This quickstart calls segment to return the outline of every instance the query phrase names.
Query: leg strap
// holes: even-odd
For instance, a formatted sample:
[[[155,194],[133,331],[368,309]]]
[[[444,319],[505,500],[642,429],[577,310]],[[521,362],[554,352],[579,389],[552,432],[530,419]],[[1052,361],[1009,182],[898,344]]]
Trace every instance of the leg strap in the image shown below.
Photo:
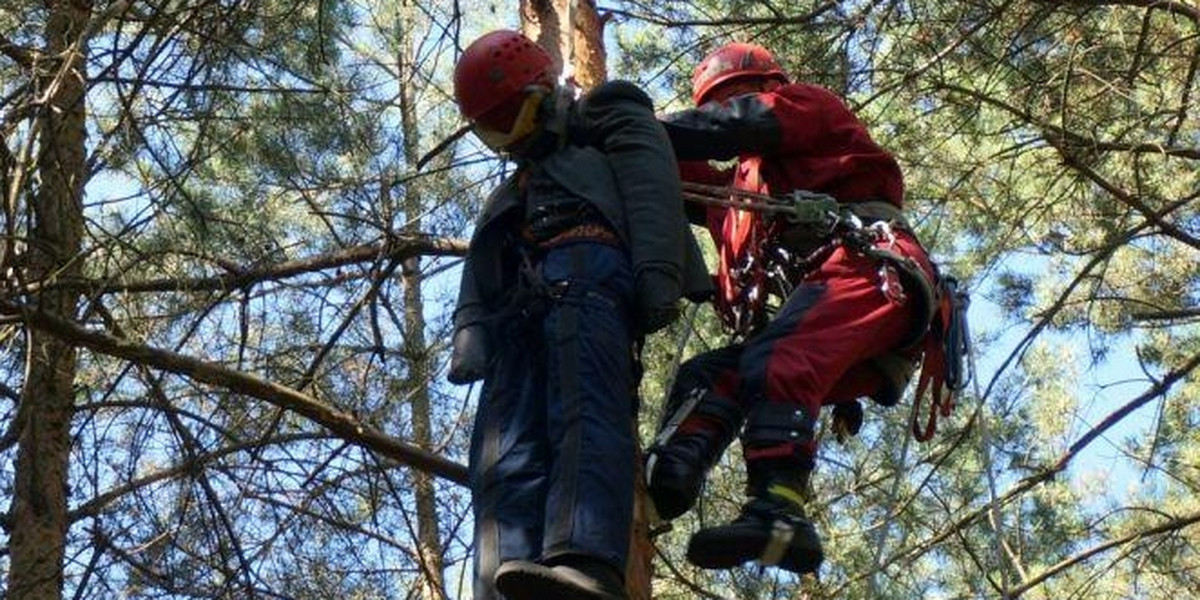
[[[744,445],[749,449],[767,448],[784,445],[810,446],[814,439],[814,423],[801,406],[789,404],[759,403],[750,413],[745,431],[742,437]]]

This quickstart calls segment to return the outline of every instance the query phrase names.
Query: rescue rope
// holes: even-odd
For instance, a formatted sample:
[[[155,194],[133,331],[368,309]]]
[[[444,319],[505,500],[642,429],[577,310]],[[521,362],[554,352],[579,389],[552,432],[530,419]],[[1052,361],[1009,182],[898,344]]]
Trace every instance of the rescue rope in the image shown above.
[[[905,465],[908,459],[912,438],[908,435],[904,435],[904,439],[898,453],[896,475],[892,482],[891,488],[888,496],[890,506],[888,508],[885,519],[878,532],[873,560],[874,566],[868,581],[872,597],[880,597],[882,593],[879,587],[878,577],[884,568],[883,557],[888,537],[895,520],[900,515],[895,506],[900,498],[900,486],[903,473],[907,472]]]
[[[769,195],[763,194],[728,186],[709,185],[683,181],[682,186],[684,198],[704,203],[753,210],[761,209],[761,207],[729,200],[730,197],[739,197],[747,200],[769,204],[777,202],[775,198]]]
[[[793,218],[802,217],[821,217],[835,219],[839,217],[835,200],[830,195],[800,191],[794,192],[794,197],[782,198],[727,186],[708,185],[689,182],[682,182],[682,195],[684,199],[707,205],[764,213],[771,215],[785,215]],[[806,201],[821,202],[820,206],[814,204],[808,210],[804,209],[800,203]]]

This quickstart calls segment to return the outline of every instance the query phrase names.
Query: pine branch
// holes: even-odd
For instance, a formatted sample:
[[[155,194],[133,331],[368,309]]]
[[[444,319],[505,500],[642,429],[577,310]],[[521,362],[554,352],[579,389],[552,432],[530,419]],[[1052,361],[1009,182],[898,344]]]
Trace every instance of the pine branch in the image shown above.
[[[355,246],[315,257],[247,268],[231,264],[223,265],[230,272],[222,275],[194,278],[165,278],[136,282],[107,282],[91,280],[59,280],[26,286],[22,292],[29,293],[57,289],[84,289],[94,293],[137,293],[175,291],[207,291],[237,289],[261,283],[384,258],[399,260],[416,256],[462,256],[466,253],[467,241],[459,239],[421,235],[395,235],[385,242]]]
[[[104,354],[188,377],[197,381],[263,400],[282,409],[297,413],[326,428],[343,439],[384,456],[459,484],[465,485],[467,480],[466,467],[393,437],[360,421],[354,416],[341,411],[297,390],[213,363],[167,350],[153,347],[92,330],[53,315],[4,302],[0,307],[0,314],[17,315],[31,326],[44,330],[68,342]]]
[[[1145,538],[1177,531],[1200,522],[1200,512],[1195,512],[1175,518],[1145,530],[1137,531],[1123,537],[1110,540],[1080,552],[1053,565],[1016,587],[1008,591],[1007,598],[1016,598],[1048,579],[1075,565],[1111,549]]]

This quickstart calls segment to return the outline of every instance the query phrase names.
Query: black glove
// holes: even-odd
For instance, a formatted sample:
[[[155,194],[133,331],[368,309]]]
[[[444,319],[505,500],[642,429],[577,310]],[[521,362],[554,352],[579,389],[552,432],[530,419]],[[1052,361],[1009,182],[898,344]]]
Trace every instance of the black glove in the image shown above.
[[[832,428],[838,442],[843,444],[848,438],[858,434],[863,423],[863,410],[861,404],[856,400],[834,404]]]
[[[453,334],[451,363],[447,379],[454,384],[467,384],[483,378],[490,360],[489,353],[489,342],[486,328],[482,325],[475,324],[459,329]]]
[[[678,304],[681,286],[677,275],[659,268],[648,268],[640,271],[636,277],[637,322],[640,331],[645,334],[653,333],[665,327],[678,318],[680,311]]]
[[[653,333],[665,327],[673,322],[678,318],[680,311],[676,305],[664,307],[643,308],[638,317],[639,331],[644,334],[648,334]]]

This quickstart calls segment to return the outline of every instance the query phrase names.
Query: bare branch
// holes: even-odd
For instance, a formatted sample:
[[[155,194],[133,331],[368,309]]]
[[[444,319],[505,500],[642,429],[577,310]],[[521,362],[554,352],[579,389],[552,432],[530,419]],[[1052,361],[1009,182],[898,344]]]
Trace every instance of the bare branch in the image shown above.
[[[356,418],[294,389],[212,363],[166,350],[144,345],[85,328],[59,317],[6,304],[0,307],[0,312],[22,315],[27,323],[72,343],[105,354],[185,376],[198,381],[256,398],[301,415],[326,428],[346,440],[387,457],[465,486],[467,479],[466,467],[390,436],[362,422]]]
[[[48,289],[84,289],[103,294],[116,292],[133,293],[172,291],[205,291],[237,289],[268,281],[274,281],[305,274],[384,258],[398,260],[415,256],[460,256],[465,254],[467,242],[459,239],[441,238],[425,235],[397,235],[382,243],[362,245],[303,260],[287,261],[270,265],[244,269],[228,266],[234,272],[224,275],[189,279],[172,277],[139,282],[105,282],[70,280],[59,280],[39,285],[34,283],[26,287],[25,292],[30,293]]]

